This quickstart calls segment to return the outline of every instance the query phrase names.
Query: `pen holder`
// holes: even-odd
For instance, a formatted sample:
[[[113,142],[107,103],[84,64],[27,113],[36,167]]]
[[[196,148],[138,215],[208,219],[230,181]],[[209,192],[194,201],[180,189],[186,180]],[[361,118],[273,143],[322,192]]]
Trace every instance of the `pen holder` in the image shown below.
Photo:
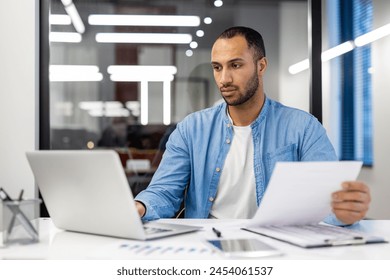
[[[34,243],[39,241],[39,206],[42,200],[36,199],[28,199],[30,200],[12,201],[1,201],[2,209],[3,243],[4,245],[17,244],[27,244]]]

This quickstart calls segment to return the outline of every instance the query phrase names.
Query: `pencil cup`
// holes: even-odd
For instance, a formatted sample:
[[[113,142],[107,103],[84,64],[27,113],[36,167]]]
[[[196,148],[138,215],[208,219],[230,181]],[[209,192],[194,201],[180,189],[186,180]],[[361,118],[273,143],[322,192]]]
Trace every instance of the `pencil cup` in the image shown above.
[[[29,199],[31,200],[11,201],[3,201],[0,203],[2,206],[2,219],[3,241],[3,245],[20,244],[28,244],[32,243],[39,242],[39,207],[42,200],[36,199]]]

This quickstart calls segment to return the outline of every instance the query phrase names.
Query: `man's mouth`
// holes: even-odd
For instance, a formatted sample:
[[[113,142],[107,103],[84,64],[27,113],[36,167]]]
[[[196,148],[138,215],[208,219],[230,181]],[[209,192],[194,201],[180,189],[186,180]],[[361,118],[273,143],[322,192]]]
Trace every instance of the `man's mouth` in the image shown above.
[[[238,89],[235,87],[223,87],[225,88],[220,88],[220,90],[222,93],[227,92],[237,91],[236,90]]]

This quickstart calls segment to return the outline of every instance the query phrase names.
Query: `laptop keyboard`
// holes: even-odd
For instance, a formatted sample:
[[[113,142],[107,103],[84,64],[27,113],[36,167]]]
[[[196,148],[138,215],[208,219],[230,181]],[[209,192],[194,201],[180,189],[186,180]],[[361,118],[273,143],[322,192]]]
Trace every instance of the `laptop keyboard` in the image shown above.
[[[160,233],[172,231],[171,229],[167,229],[159,228],[155,227],[145,226],[144,227],[145,232],[147,235]]]

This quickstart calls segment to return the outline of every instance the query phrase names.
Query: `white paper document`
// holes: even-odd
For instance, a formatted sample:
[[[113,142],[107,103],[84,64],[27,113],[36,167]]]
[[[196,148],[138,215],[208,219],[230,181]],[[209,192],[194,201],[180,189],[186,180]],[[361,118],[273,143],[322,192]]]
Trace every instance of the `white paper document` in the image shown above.
[[[341,189],[342,182],[347,181],[356,180],[362,166],[362,162],[356,161],[329,161],[327,162],[278,162],[275,167],[263,198],[259,207],[249,226],[280,225],[304,225],[318,223],[331,213],[331,194],[336,191]]]
[[[384,238],[370,235],[345,228],[318,224],[331,212],[331,193],[341,189],[342,182],[356,180],[363,162],[349,161],[339,161],[337,162],[280,162],[276,164],[266,191],[261,203],[254,217],[244,229],[256,233],[306,248],[326,247],[332,246],[366,244],[387,242]]]

